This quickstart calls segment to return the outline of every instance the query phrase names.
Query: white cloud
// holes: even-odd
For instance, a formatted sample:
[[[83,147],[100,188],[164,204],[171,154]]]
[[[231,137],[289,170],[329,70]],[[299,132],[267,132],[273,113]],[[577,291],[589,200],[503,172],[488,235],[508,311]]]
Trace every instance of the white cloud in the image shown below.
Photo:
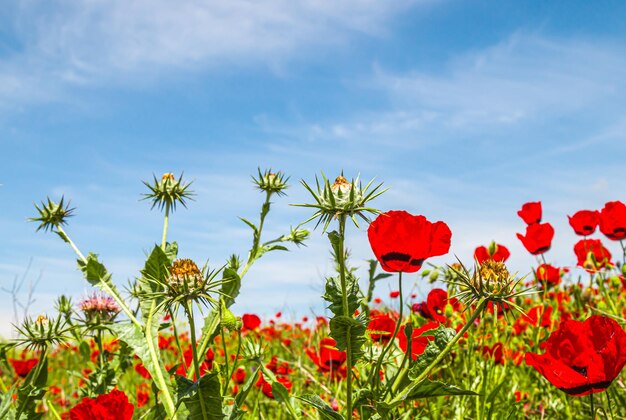
[[[340,2],[312,0],[299,1],[277,0],[258,2],[247,0],[212,1],[188,0],[173,2],[166,0],[94,0],[83,2],[57,0],[45,3],[23,1],[14,9],[12,27],[16,28],[15,36],[21,49],[11,52],[0,66],[0,105],[16,109],[25,101],[38,102],[67,99],[66,87],[108,83],[131,83],[135,86],[172,71],[223,67],[227,65],[253,63],[271,66],[292,54],[305,54],[313,47],[345,44],[355,33],[370,36],[384,36],[390,18],[413,4],[417,0],[404,0],[388,3],[371,0],[348,0]]]
[[[525,134],[541,125],[559,118],[575,117],[582,124],[586,122],[604,130],[606,126],[621,127],[619,110],[625,105],[626,83],[621,70],[626,67],[626,50],[623,43],[596,39],[561,39],[521,32],[482,50],[473,50],[454,56],[437,71],[425,72],[418,69],[401,73],[376,64],[371,77],[362,79],[357,85],[380,96],[380,105],[375,109],[359,109],[351,115],[291,128],[291,134],[299,132],[311,141],[340,141],[355,144],[375,144],[392,145],[396,148],[424,148],[442,140],[453,138],[494,134],[507,137],[502,141]],[[259,124],[266,131],[289,135],[290,130],[265,119]]]

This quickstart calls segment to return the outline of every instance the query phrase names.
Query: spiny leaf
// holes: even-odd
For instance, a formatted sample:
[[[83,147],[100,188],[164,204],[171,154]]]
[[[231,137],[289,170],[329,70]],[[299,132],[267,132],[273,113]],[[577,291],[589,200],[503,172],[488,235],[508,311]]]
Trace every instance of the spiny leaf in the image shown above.
[[[364,321],[366,320],[359,318],[354,318],[341,315],[335,317],[330,320],[330,335],[336,342],[336,347],[341,351],[345,351],[348,346],[348,340],[352,351],[353,363],[363,355],[362,347],[366,341],[365,335],[366,327]]]
[[[315,394],[303,394],[305,395],[297,396],[296,398],[316,408],[321,419],[324,420],[343,420],[344,418],[341,414],[335,411],[323,400],[319,396]]]

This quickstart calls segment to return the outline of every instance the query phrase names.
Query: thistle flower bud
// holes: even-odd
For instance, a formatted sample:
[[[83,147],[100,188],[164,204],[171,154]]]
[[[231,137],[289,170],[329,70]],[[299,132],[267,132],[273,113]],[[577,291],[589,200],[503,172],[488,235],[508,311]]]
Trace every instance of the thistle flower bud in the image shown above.
[[[186,207],[186,199],[192,199],[194,193],[188,189],[192,182],[184,183],[182,179],[182,173],[177,181],[174,174],[169,172],[163,174],[159,181],[154,175],[152,184],[143,181],[144,185],[149,188],[150,192],[143,195],[143,200],[152,200],[152,208],[157,207],[162,210],[166,208],[166,211],[175,210],[178,203]]]
[[[204,285],[204,276],[194,261],[190,259],[176,259],[170,268],[169,287],[170,293],[175,295],[188,292],[188,291],[200,288]]]
[[[273,173],[270,168],[262,173],[259,168],[258,173],[258,178],[252,178],[255,185],[261,190],[271,194],[275,193],[279,195],[285,195],[284,190],[288,188],[287,180],[288,181],[283,172],[279,172]]]
[[[460,287],[457,297],[468,305],[475,304],[480,301],[505,302],[507,306],[519,311],[524,312],[511,300],[516,297],[521,296],[537,292],[528,290],[516,290],[517,286],[523,282],[524,278],[516,278],[515,275],[511,275],[503,262],[488,259],[479,265],[475,266],[473,273],[471,273],[460,263],[461,270],[449,265],[449,270],[455,273],[453,280],[448,280],[448,275],[445,276],[445,280]]]
[[[472,280],[474,287],[479,288],[488,293],[499,294],[506,289],[509,283],[509,279],[510,275],[504,263],[492,260],[487,260],[482,264],[480,265],[473,275]]]
[[[65,342],[69,339],[68,333],[72,327],[68,325],[62,316],[58,316],[54,319],[50,319],[45,315],[39,315],[35,320],[27,317],[20,326],[15,327],[20,336],[8,345],[15,346],[25,345],[27,349],[32,349],[41,350]]]
[[[38,231],[43,229],[44,231],[53,230],[67,223],[66,219],[72,216],[75,209],[69,207],[70,202],[64,203],[64,197],[61,197],[60,201],[57,203],[48,198],[47,199],[47,203],[42,202],[41,207],[34,205],[39,214],[39,217],[31,218],[28,221],[35,222],[40,222],[40,223],[36,230]]]
[[[384,192],[386,190],[380,190],[382,183],[371,188],[373,180],[363,187],[359,181],[358,177],[350,182],[342,175],[338,176],[332,184],[322,173],[323,182],[321,186],[316,176],[316,191],[304,181],[301,181],[302,185],[309,191],[315,200],[315,204],[299,204],[298,206],[305,207],[309,207],[317,209],[314,215],[308,219],[305,223],[314,219],[319,218],[318,224],[323,223],[323,230],[325,231],[332,220],[339,217],[350,217],[358,228],[357,216],[364,220],[369,222],[366,213],[379,214],[378,210],[366,206],[367,203]]]

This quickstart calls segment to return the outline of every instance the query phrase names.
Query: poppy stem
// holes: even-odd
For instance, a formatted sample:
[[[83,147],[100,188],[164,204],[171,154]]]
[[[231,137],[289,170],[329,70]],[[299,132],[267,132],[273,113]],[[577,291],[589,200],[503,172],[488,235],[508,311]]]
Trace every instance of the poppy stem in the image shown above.
[[[594,404],[593,393],[592,391],[589,395],[590,404],[591,414],[591,419],[594,420],[595,420],[595,411]]]
[[[402,280],[402,271],[398,272],[399,296],[400,305],[399,312],[399,317],[397,322],[393,333],[380,355],[375,366],[374,370],[370,373],[376,380],[377,391],[380,385],[380,374],[379,374],[382,363],[386,354],[395,343],[395,339],[401,326],[403,314],[403,303]]]

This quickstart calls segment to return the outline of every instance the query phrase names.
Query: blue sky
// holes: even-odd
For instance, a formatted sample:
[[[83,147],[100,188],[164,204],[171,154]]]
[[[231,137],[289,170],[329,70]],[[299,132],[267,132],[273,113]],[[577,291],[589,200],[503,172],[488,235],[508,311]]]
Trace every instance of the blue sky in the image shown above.
[[[626,114],[626,3],[618,1],[572,2],[350,0],[342,1],[181,1],[151,0],[78,2],[57,0],[43,3],[16,1],[0,10],[0,195],[0,229],[4,239],[0,254],[0,282],[5,288],[33,262],[27,279],[41,278],[32,312],[50,310],[54,296],[64,292],[78,299],[91,291],[76,270],[72,251],[56,237],[38,232],[25,220],[33,215],[35,201],[66,195],[78,209],[67,230],[83,251],[98,252],[121,286],[141,268],[144,254],[160,238],[161,216],[138,198],[145,191],[140,180],[171,171],[193,180],[197,200],[173,216],[169,238],[179,241],[182,255],[219,265],[231,252],[245,256],[251,236],[236,216],[255,217],[262,198],[248,178],[259,167],[286,171],[292,182],[288,197],[280,198],[270,214],[268,235],[278,235],[310,216],[306,210],[288,205],[310,201],[298,182],[318,174],[375,177],[391,189],[375,203],[382,210],[403,209],[449,223],[454,234],[451,254],[434,262],[450,261],[453,253],[468,261],[475,246],[495,239],[512,249],[511,267],[525,273],[534,262],[514,236],[525,228],[515,212],[526,201],[543,200],[545,217],[558,230],[548,259],[558,265],[573,265],[572,247],[576,239],[565,216],[583,208],[601,208],[607,200],[625,199]],[[326,241],[315,231],[308,247],[265,258],[251,271],[236,310],[271,314],[278,310],[299,315],[321,310],[322,276],[331,269]],[[355,264],[372,257],[364,230],[352,229],[349,238]],[[2,319],[11,319],[11,296],[0,293]],[[393,286],[380,285],[381,296]],[[8,320],[0,332],[7,334]]]

